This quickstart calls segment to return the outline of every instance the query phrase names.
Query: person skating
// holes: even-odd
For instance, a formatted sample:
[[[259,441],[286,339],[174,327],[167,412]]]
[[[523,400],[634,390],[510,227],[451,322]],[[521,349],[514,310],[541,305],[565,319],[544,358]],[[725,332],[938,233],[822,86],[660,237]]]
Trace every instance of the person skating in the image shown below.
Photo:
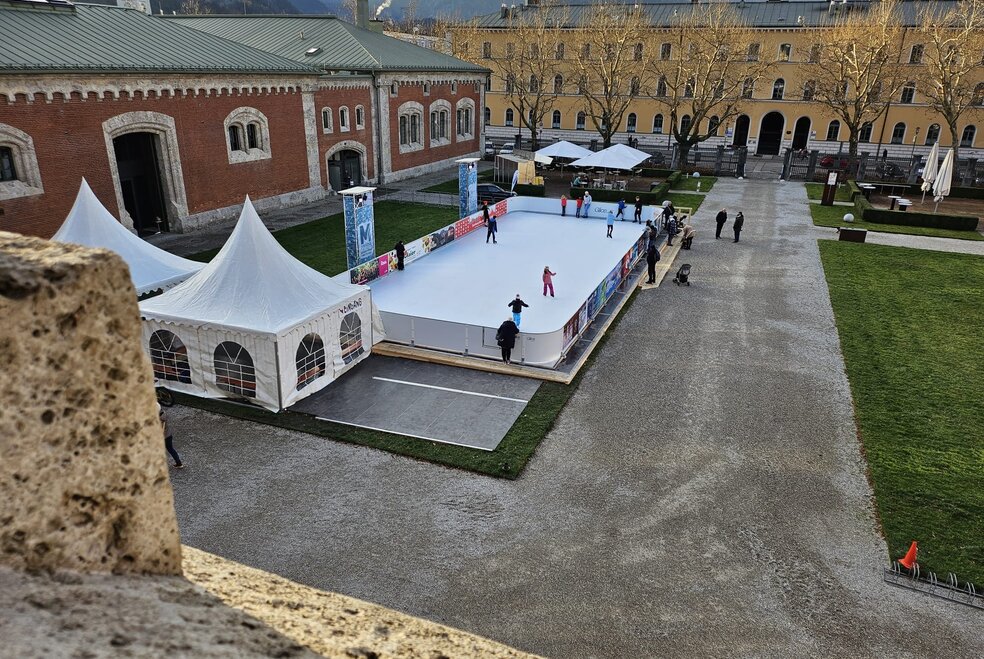
[[[607,214],[607,238],[612,238],[613,236],[614,218],[614,214],[610,209]]]
[[[394,248],[397,258],[397,270],[402,271],[404,270],[405,251],[406,253],[404,242],[401,240],[396,243]]]
[[[648,277],[647,284],[655,284],[655,268],[656,264],[660,259],[659,251],[654,241],[650,241],[647,248],[646,257],[648,269]]]
[[[580,219],[581,215],[583,202],[583,197],[577,197],[575,201],[576,203],[576,217]]]
[[[624,198],[620,198],[617,205],[617,211],[616,216],[620,218],[620,222],[625,220],[625,216],[624,212],[626,208],[626,203]]]
[[[634,221],[637,223],[642,223],[641,216],[642,218],[643,204],[641,201],[639,196],[636,196],[635,201]]]
[[[562,213],[562,217],[565,217],[566,215],[567,198],[566,195],[562,195],[560,199],[561,209]]]
[[[592,198],[589,192],[586,191],[584,197],[584,208],[583,210],[585,219],[589,217],[591,202],[592,204]]]
[[[487,224],[487,234],[486,243],[488,244],[490,237],[492,240],[493,244],[497,244],[496,236],[497,232],[497,219],[494,214],[489,217]]]
[[[719,239],[723,227],[726,222],[728,217],[727,213],[726,208],[722,208],[716,216],[715,220],[716,222],[716,229],[715,238]]]
[[[743,227],[744,217],[742,212],[738,212],[735,218],[733,226],[734,236],[734,242],[739,243],[740,233]]]
[[[556,275],[557,273],[551,271],[549,266],[545,266],[542,277],[543,287],[543,296],[546,296],[549,289],[550,296],[554,298],[554,289],[552,281],[552,277]]]
[[[173,443],[173,434],[167,421],[163,407],[158,404],[159,414],[159,418],[162,425],[166,449],[174,461],[175,467],[179,469],[183,468],[184,464],[175,449]]]
[[[496,336],[497,343],[501,349],[502,359],[505,364],[511,364],[511,352],[515,345],[515,339],[519,332],[518,326],[511,319],[506,319],[500,326],[497,331]]]
[[[529,305],[522,300],[520,294],[517,292],[515,299],[514,299],[506,305],[511,307],[513,316],[513,321],[518,329],[521,324],[521,315],[523,307],[529,307]]]

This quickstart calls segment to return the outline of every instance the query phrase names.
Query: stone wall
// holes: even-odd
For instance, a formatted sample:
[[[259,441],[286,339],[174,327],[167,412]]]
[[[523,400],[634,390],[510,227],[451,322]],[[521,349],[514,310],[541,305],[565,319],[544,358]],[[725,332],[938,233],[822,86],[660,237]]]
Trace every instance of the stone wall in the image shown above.
[[[172,574],[181,573],[181,551],[149,361],[140,347],[140,325],[135,293],[125,263],[109,251],[88,249],[0,232],[0,411],[0,565],[29,570]]]

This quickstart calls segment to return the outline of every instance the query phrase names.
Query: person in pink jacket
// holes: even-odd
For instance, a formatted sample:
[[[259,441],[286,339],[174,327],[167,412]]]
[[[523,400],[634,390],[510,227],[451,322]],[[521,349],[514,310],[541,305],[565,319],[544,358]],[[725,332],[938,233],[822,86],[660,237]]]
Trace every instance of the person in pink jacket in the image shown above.
[[[549,266],[545,266],[542,277],[543,285],[543,295],[546,296],[549,289],[550,296],[554,298],[554,289],[552,281],[552,277],[556,275],[557,273],[551,271]]]

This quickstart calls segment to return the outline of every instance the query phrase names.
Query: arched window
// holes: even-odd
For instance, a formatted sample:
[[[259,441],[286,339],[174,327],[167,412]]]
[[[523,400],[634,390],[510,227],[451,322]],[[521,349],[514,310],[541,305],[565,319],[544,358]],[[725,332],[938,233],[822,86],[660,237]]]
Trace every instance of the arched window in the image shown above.
[[[641,89],[641,82],[639,76],[635,76],[631,78],[630,87],[630,96],[639,96]]]
[[[973,148],[976,135],[976,127],[973,125],[967,125],[963,131],[960,142],[960,147],[964,147]]]
[[[563,94],[563,86],[564,80],[562,75],[559,74],[554,77],[554,94]]]
[[[470,139],[474,136],[473,119],[474,109],[475,105],[473,100],[469,98],[462,98],[456,102],[456,132],[457,138],[464,140]]]
[[[840,123],[838,120],[834,120],[829,123],[828,128],[826,135],[826,141],[838,141],[839,132],[840,128]]]
[[[424,147],[423,132],[423,124],[424,108],[422,104],[414,101],[406,101],[398,107],[397,112],[399,119],[400,142],[399,147],[400,154],[420,150]]]
[[[449,120],[451,111],[450,102],[444,99],[439,99],[430,104],[430,143],[432,146],[436,144],[445,144],[450,142]]]
[[[0,182],[14,181],[17,180],[17,173],[14,161],[13,151],[11,147],[0,147]]]
[[[784,89],[785,83],[784,79],[780,78],[780,79],[775,80],[773,87],[772,94],[772,100],[782,100],[784,96]]]
[[[365,129],[365,111],[363,106],[360,105],[355,107],[355,119],[356,129]]]
[[[326,372],[326,361],[324,343],[320,336],[314,332],[303,337],[296,351],[295,360],[297,376],[297,390],[301,390],[316,379],[323,376]]]
[[[638,43],[634,46],[633,57],[634,61],[642,61],[643,57],[644,47],[642,43]]]
[[[781,62],[789,62],[791,58],[791,50],[792,46],[788,43],[784,43],[779,46],[779,50],[777,59]]]
[[[561,129],[561,120],[562,116],[560,110],[554,110],[552,114],[552,129]]]
[[[228,159],[231,164],[254,161],[271,158],[268,120],[264,114],[255,108],[244,106],[234,110],[225,118],[224,122],[227,138]]]
[[[214,351],[214,367],[216,384],[219,388],[234,394],[249,397],[255,397],[256,389],[256,379],[253,361],[247,350],[236,342],[222,342]]]
[[[340,131],[345,132],[350,130],[349,116],[349,112],[348,108],[343,106],[344,107],[339,108],[339,117]]]
[[[626,131],[629,133],[635,133],[637,128],[637,115],[634,113],[629,113],[627,117]]]
[[[351,312],[342,318],[339,334],[341,354],[345,364],[349,364],[365,352],[362,340],[362,322],[357,312]]]
[[[931,145],[938,141],[941,129],[940,124],[936,123],[930,125],[927,131],[925,142],[926,145]]]
[[[718,116],[712,116],[708,122],[708,135],[713,137],[717,137],[719,129],[720,121]]]
[[[862,126],[859,132],[859,142],[866,143],[870,143],[873,127],[872,122],[865,122]]]
[[[900,99],[900,103],[905,104],[910,104],[914,102],[915,88],[915,82],[909,81],[902,88]]]
[[[259,126],[255,123],[249,123],[246,127],[247,145],[249,149],[256,149],[260,148],[259,133]]]
[[[815,93],[816,85],[816,81],[810,80],[804,84],[802,97],[804,101],[812,101],[814,97]]]
[[[576,130],[581,130],[581,131],[585,130],[586,115],[584,111],[579,111],[576,117]]]
[[[695,79],[691,76],[686,82],[684,90],[684,98],[693,98],[694,94],[695,83]]]
[[[188,384],[192,383],[190,366],[187,349],[181,340],[172,332],[165,330],[157,330],[151,336],[149,342],[149,350],[154,372],[154,377],[160,380],[174,381]]]
[[[324,133],[328,134],[333,132],[333,125],[332,110],[330,107],[322,108],[322,127]]]
[[[662,134],[663,132],[664,118],[662,114],[656,114],[653,119],[652,133],[657,134]]]
[[[0,122],[0,199],[11,199],[44,193],[33,140],[28,134],[12,126]]]
[[[906,130],[906,126],[904,122],[898,122],[893,129],[891,140],[891,144],[903,144]]]
[[[742,90],[742,98],[747,99],[752,99],[754,92],[754,78],[747,78],[743,81]]]
[[[984,83],[980,83],[975,86],[973,97],[972,100],[972,105],[979,106],[984,105]]]
[[[242,128],[239,124],[229,125],[228,131],[229,139],[229,149],[234,152],[239,151],[245,151],[242,136]]]
[[[667,80],[665,76],[661,76],[657,82],[656,93],[657,97],[667,97]]]
[[[682,135],[686,135],[690,128],[692,120],[690,115],[683,115],[680,121],[680,125],[679,132]]]
[[[505,122],[505,126],[510,127],[514,126],[514,114],[513,109],[509,108],[505,110],[504,120]]]
[[[484,124],[486,125],[490,125],[491,121],[491,110],[489,107],[485,107],[484,114]]]

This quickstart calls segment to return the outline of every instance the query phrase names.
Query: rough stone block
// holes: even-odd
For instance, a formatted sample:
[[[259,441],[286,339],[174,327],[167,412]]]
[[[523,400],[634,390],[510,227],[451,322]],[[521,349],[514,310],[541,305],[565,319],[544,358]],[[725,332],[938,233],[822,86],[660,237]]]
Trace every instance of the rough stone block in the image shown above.
[[[139,312],[126,265],[115,254],[0,232],[0,533],[0,564],[31,570],[175,574],[181,573],[181,549],[149,362],[141,347]]]

